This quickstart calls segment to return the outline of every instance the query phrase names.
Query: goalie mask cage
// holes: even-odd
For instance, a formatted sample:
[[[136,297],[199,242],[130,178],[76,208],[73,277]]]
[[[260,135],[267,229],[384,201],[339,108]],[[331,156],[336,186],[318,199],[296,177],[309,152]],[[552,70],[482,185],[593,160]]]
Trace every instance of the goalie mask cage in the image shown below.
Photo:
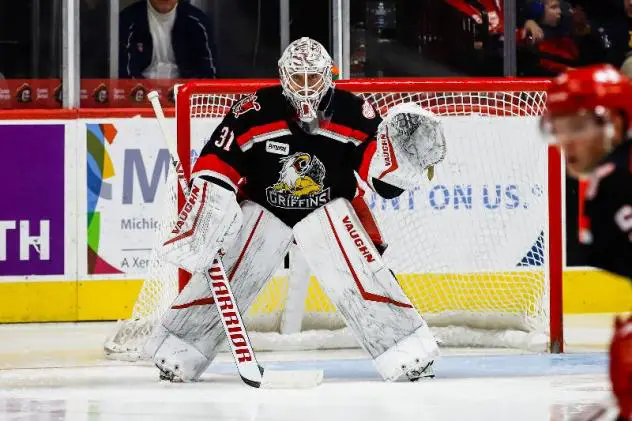
[[[389,246],[383,258],[399,279],[402,287],[445,346],[513,347],[540,351],[563,352],[562,308],[562,158],[556,149],[545,144],[538,131],[538,119],[544,113],[547,82],[539,80],[482,79],[357,79],[336,82],[336,88],[348,90],[365,99],[383,116],[394,105],[404,102],[414,102],[440,116],[444,126],[448,152],[445,160],[436,166],[434,179],[396,199],[385,200],[371,192],[365,195]],[[344,323],[314,278],[310,279],[305,305],[285,317],[302,317],[303,332],[287,336],[277,333],[291,282],[281,269],[264,288],[246,314],[254,345],[260,349],[297,349],[343,347],[354,343],[344,329]],[[187,83],[178,89],[176,110],[178,150],[187,177],[205,141],[237,100],[277,81],[261,80],[225,80]],[[153,253],[150,268],[130,320],[120,322],[114,335],[106,341],[106,353],[114,358],[135,359],[152,328],[186,282],[187,276],[157,259]],[[169,176],[163,230],[168,228],[184,198],[178,192],[176,178]]]

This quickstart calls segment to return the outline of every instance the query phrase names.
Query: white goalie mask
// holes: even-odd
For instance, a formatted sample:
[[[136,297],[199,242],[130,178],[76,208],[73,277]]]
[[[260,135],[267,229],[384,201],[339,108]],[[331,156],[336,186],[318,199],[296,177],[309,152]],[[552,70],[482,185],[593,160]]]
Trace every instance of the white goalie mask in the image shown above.
[[[327,51],[320,43],[307,37],[303,37],[291,43],[286,49],[278,62],[280,79],[284,94],[296,110],[301,121],[310,122],[317,118],[318,107],[329,89],[334,86],[332,75],[333,62]]]

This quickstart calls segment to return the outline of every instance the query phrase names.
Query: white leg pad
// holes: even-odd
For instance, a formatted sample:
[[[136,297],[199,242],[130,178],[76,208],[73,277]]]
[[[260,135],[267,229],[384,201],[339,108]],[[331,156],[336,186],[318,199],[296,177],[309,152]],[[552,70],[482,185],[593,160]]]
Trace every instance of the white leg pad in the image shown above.
[[[424,324],[411,334],[390,348],[381,355],[374,359],[374,364],[377,370],[385,380],[392,381],[398,380],[412,370],[421,370],[429,363],[435,360],[441,355],[435,339],[432,334],[427,325]]]
[[[318,281],[362,346],[375,360],[392,350],[380,365],[380,372],[386,380],[390,380],[399,376],[391,366],[391,356],[400,356],[397,366],[408,366],[417,360],[429,362],[439,357],[438,347],[424,320],[404,293],[395,277],[386,265],[364,229],[350,203],[344,199],[337,199],[314,211],[293,227],[295,239]],[[409,355],[404,354],[402,350],[408,351]]]
[[[178,365],[183,381],[195,381],[205,370],[215,357],[225,339],[225,334],[207,281],[201,273],[196,273],[165,314],[159,328],[154,329],[152,337],[145,346],[144,350],[159,367],[164,359],[172,367]],[[293,239],[292,230],[265,209],[253,202],[243,202],[240,207],[243,214],[243,227],[232,244],[228,246],[222,259],[240,311],[245,314],[261,289],[272,276],[281,263]],[[192,367],[183,367],[190,363]],[[172,356],[167,358],[171,351]]]
[[[160,251],[161,258],[187,270],[189,273],[202,272],[211,265],[214,258],[218,251],[232,241],[233,236],[240,230],[242,223],[242,212],[233,192],[197,177],[193,182],[189,196]]]

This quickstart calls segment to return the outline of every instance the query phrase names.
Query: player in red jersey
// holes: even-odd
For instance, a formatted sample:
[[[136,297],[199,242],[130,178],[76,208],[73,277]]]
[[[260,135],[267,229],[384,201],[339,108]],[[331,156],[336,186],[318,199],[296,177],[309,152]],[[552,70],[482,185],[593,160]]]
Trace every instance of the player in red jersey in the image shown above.
[[[542,121],[542,127],[553,142],[561,147],[565,154],[569,173],[574,176],[589,179],[589,184],[585,200],[585,212],[589,222],[589,234],[581,237],[588,251],[588,264],[598,267],[628,278],[632,281],[632,81],[610,65],[597,65],[567,71],[555,79],[547,93],[547,112]],[[620,407],[620,420],[632,421],[632,318],[625,320],[618,317],[615,323],[615,332],[611,348],[610,373],[614,392]]]

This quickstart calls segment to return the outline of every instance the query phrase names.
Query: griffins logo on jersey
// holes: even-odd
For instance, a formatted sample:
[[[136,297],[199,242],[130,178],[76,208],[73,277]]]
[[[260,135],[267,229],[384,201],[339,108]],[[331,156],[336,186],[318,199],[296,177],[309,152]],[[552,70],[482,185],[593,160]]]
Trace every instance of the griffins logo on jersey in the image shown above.
[[[273,206],[288,209],[316,209],[330,201],[330,188],[324,188],[325,168],[322,162],[316,157],[300,152],[280,159],[281,167],[278,181],[266,189],[267,200]]]

